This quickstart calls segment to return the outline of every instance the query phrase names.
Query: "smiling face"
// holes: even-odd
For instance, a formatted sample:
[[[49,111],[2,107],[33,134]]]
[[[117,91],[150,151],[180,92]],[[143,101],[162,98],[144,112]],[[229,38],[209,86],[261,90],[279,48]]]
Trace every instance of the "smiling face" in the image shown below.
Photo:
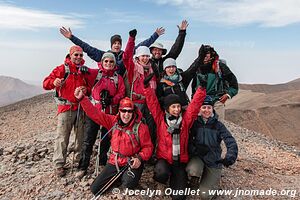
[[[79,65],[81,62],[83,58],[83,52],[79,51],[76,51],[70,55],[71,60],[74,64]]]
[[[139,62],[143,65],[144,65],[148,64],[150,57],[149,55],[142,55],[138,57]]]
[[[119,109],[120,115],[120,117],[122,121],[124,124],[128,124],[131,120],[132,119],[134,110],[130,108],[121,108],[123,109]]]
[[[153,50],[151,52],[154,58],[156,59],[160,59],[162,56],[163,50],[155,47],[151,49]]]
[[[173,103],[175,104],[171,104],[168,109],[169,114],[170,114],[176,117],[180,117],[179,116],[181,112],[181,104],[177,103]]]
[[[102,65],[105,70],[113,70],[115,66],[114,59],[106,57],[106,59],[105,57],[102,61]]]
[[[171,76],[174,75],[177,69],[177,67],[175,66],[169,66],[165,68],[165,73],[166,71],[167,76]]]
[[[112,44],[111,49],[112,51],[116,53],[119,53],[121,51],[122,43],[121,45],[120,41],[116,41]]]
[[[199,115],[203,116],[202,117],[202,118],[207,119],[212,116],[213,110],[213,106],[209,105],[202,105],[200,109]]]

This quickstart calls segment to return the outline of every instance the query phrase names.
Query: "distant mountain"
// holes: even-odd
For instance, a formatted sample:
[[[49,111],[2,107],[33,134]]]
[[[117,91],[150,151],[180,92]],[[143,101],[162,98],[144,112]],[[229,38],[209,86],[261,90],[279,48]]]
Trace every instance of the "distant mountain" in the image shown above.
[[[240,89],[245,90],[250,90],[254,92],[270,93],[279,92],[290,90],[300,90],[300,78],[289,82],[281,84],[269,85],[271,84],[239,84]]]
[[[9,104],[25,99],[32,97],[39,94],[44,93],[42,87],[40,87],[28,84],[18,79],[10,77],[4,76],[0,76],[0,86],[1,84],[0,93],[0,106],[8,105]]]
[[[269,136],[300,148],[300,125],[299,121],[300,117],[300,79],[298,79],[282,84],[271,85],[263,84],[240,84],[241,89],[238,95],[226,103],[226,120],[228,120],[243,127],[259,132],[261,132]]]

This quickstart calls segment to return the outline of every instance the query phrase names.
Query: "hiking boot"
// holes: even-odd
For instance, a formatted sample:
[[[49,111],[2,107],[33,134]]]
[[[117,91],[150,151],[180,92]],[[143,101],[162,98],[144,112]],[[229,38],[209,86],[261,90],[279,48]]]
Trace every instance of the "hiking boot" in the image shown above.
[[[85,176],[87,171],[85,170],[80,170],[76,172],[75,177],[79,179],[81,179]]]
[[[55,173],[58,177],[62,177],[66,175],[66,171],[63,167],[59,167],[61,168],[57,168],[55,171]]]

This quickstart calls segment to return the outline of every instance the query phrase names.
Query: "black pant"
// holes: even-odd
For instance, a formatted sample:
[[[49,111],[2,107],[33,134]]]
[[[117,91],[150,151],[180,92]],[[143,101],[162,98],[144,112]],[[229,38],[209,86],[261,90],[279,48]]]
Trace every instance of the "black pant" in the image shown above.
[[[186,164],[185,163],[173,164],[169,164],[166,160],[162,159],[159,159],[156,164],[155,166],[154,173],[154,179],[159,182],[165,184],[166,184],[170,176],[170,188],[173,190],[185,190],[186,187],[187,189],[187,174],[185,168],[186,168]],[[173,194],[172,199],[186,199],[186,195],[174,195]]]
[[[81,157],[80,159],[78,168],[82,170],[87,170],[87,169],[89,165],[91,156],[93,152],[93,146],[95,143],[100,126],[88,117],[87,116],[84,128],[84,139],[82,148],[81,153]],[[100,148],[100,155],[96,155],[99,156],[100,162],[101,165],[105,165],[107,161],[107,153],[109,149],[110,145],[110,140],[108,135],[106,135],[106,137],[101,141]],[[101,136],[103,137],[107,131],[107,129],[103,128],[101,130]]]
[[[146,103],[144,104],[136,104],[136,105],[140,110],[147,125],[149,129],[150,134],[152,143],[154,146],[155,148],[156,144],[156,124],[153,117],[148,108],[146,104]]]
[[[96,178],[90,187],[93,194],[96,195],[98,191],[100,191],[105,184],[117,173],[117,169],[116,169],[115,165],[108,163],[101,172],[97,178],[96,176]],[[141,164],[139,168],[130,170],[134,173],[135,177],[133,179],[132,177],[127,175],[128,169],[126,170],[125,171],[110,187],[111,187],[117,184],[121,181],[122,187],[132,189],[136,187],[137,186],[142,174],[143,170],[143,164]],[[122,167],[119,168],[122,169]]]

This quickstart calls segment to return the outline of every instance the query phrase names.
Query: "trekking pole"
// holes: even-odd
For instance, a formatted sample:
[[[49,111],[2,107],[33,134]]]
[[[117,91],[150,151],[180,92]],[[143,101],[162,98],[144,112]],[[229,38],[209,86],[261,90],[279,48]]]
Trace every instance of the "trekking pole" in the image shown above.
[[[100,141],[98,145],[98,148],[96,158],[96,164],[94,172],[93,176],[94,175],[98,176],[99,172],[99,170],[100,158],[99,158],[101,151],[101,141],[106,137],[101,138],[102,136],[102,132],[101,130],[103,126],[101,125],[100,124],[98,134],[96,135],[99,135]],[[100,94],[101,100],[107,98],[109,93],[107,90],[102,90]],[[105,113],[106,105],[102,104],[102,107],[101,112]],[[107,135],[106,133],[105,136]]]
[[[75,137],[74,142],[74,146],[72,160],[71,173],[73,173],[74,164],[75,160],[74,162],[75,158],[75,151],[77,140],[78,128],[79,124],[80,110],[80,105],[79,103],[76,116],[76,120],[74,129]]]
[[[97,200],[103,193],[107,191],[107,189],[109,189],[114,182],[129,168],[129,165],[124,166],[119,172],[118,172],[103,186],[95,195],[91,200]]]
[[[100,158],[99,160],[100,150],[100,146],[103,139],[105,139],[106,136],[114,129],[116,125],[113,126],[113,127],[106,132],[102,138],[101,137],[101,131],[100,133],[100,137],[98,147],[98,154],[96,158],[96,163],[95,170],[93,175],[94,175],[98,176],[99,172],[99,162]]]

